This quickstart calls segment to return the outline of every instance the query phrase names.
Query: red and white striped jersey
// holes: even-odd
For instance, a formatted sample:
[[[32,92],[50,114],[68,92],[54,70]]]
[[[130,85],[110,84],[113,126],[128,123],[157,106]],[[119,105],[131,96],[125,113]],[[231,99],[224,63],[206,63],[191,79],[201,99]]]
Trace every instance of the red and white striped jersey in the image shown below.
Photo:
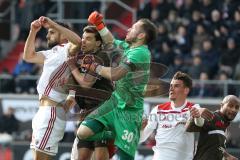
[[[171,160],[175,159],[188,160],[192,160],[194,153],[194,133],[184,131],[186,130],[185,125],[187,121],[190,117],[190,108],[194,105],[195,108],[200,106],[186,101],[183,106],[179,107],[175,107],[173,103],[169,102],[155,106],[149,117],[147,127],[152,129],[156,129],[156,137],[155,135],[156,142],[156,146],[153,147],[154,155],[154,160]]]
[[[65,91],[58,88],[63,88],[71,72],[70,71],[66,62],[68,54],[68,50],[69,44],[62,44],[56,46],[49,50],[44,51],[40,51],[45,57],[43,69],[42,73],[37,86],[37,90],[39,94],[39,99],[43,95],[48,97],[53,100],[57,102],[60,102],[66,99],[67,93],[63,92]]]

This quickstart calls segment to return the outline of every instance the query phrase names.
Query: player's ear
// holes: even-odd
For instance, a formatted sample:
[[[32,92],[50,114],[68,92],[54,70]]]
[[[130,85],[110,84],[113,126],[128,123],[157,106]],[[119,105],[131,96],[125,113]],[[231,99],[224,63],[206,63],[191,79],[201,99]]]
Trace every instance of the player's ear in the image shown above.
[[[100,41],[96,41],[96,46],[99,47],[101,46],[102,42]]]
[[[138,34],[138,39],[145,39],[146,35],[146,34],[142,32]]]
[[[224,104],[221,102],[220,105],[220,110],[222,108]]]
[[[190,89],[186,87],[185,87],[184,91],[186,95],[188,95],[190,91]]]

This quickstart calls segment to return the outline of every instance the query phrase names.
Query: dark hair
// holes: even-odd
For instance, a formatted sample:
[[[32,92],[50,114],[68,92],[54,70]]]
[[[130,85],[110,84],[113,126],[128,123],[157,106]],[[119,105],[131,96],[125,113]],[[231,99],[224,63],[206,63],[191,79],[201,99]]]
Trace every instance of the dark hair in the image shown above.
[[[173,77],[174,80],[182,80],[184,84],[184,86],[190,89],[192,88],[192,80],[190,76],[187,74],[179,71],[175,73]]]
[[[68,24],[62,22],[58,22],[58,20],[56,23],[68,29],[72,29],[71,28]]]
[[[91,25],[87,25],[89,26],[84,27],[83,32],[91,33],[95,34],[95,37],[97,41],[99,41],[103,42],[103,41],[98,31],[95,26]]]
[[[142,28],[146,34],[146,36],[145,40],[146,44],[148,44],[154,40],[156,39],[157,35],[157,28],[155,24],[148,19],[144,18],[143,18],[138,21],[141,21],[143,23],[142,26]]]

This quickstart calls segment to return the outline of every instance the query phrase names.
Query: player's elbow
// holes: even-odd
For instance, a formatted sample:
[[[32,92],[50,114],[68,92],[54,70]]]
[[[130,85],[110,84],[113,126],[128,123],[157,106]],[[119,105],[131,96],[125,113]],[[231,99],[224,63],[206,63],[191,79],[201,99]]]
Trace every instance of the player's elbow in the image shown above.
[[[22,59],[27,62],[31,62],[31,56],[27,55],[28,54],[24,52]]]

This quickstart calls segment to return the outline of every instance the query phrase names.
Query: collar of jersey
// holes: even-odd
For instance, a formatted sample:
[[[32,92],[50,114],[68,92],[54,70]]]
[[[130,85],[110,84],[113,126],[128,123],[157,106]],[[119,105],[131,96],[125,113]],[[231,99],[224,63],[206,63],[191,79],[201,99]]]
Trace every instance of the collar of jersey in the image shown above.
[[[185,100],[184,104],[180,107],[175,107],[173,102],[171,100],[171,108],[174,110],[183,110],[181,109],[185,108],[186,104],[187,104],[187,100]]]

